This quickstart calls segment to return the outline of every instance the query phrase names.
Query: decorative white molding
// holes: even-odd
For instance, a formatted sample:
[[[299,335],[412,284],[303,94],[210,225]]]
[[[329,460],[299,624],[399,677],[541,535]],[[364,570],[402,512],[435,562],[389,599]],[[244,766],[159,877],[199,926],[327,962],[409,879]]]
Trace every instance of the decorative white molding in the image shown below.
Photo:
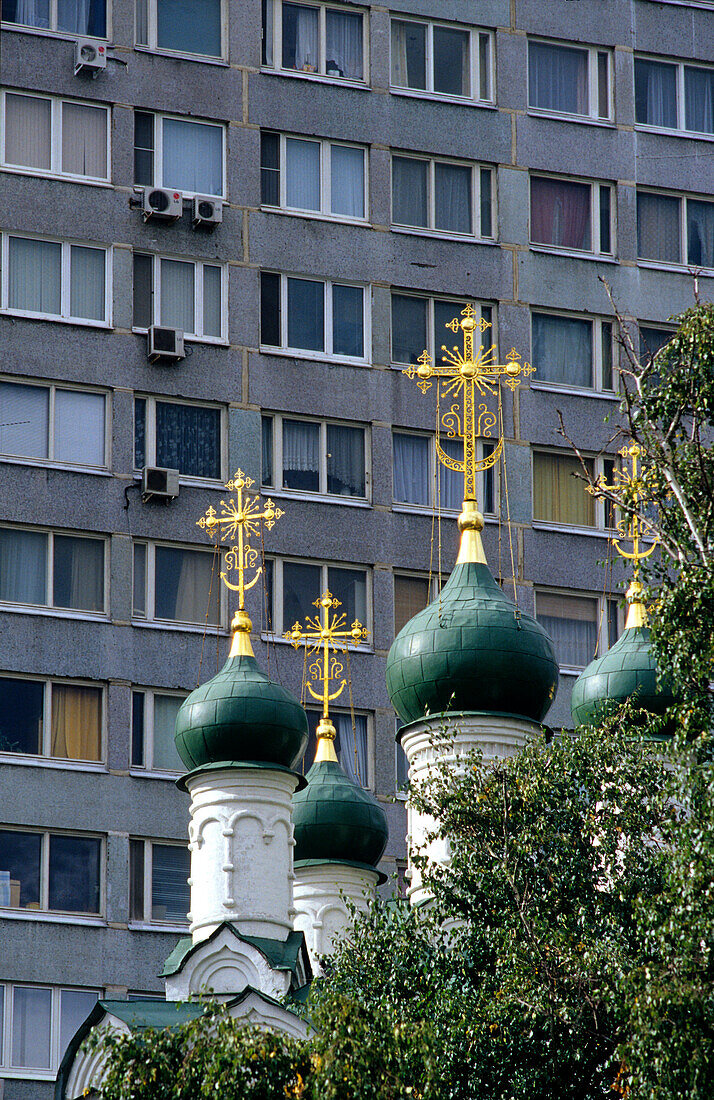
[[[291,974],[286,970],[273,970],[265,956],[256,947],[243,941],[225,926],[214,939],[202,942],[188,957],[178,972],[165,978],[166,1001],[184,1001],[203,993],[213,994],[217,996],[234,995],[250,987],[272,998],[282,998],[290,988]]]
[[[365,912],[374,897],[378,878],[378,872],[337,863],[298,867],[295,873],[294,890],[295,914],[294,929],[304,934],[313,971],[317,976],[323,973],[319,957],[332,954],[337,943],[348,935],[352,926],[352,918],[346,902],[351,902],[359,912]]]

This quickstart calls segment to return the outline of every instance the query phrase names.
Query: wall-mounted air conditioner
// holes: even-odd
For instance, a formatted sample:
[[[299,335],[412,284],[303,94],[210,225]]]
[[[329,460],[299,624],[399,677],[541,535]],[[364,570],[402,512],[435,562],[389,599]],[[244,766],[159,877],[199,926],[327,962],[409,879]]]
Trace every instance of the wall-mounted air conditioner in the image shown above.
[[[95,79],[100,72],[106,69],[107,63],[106,46],[93,40],[87,39],[78,39],[75,43],[74,75],[90,75]]]
[[[183,331],[163,326],[153,325],[148,329],[147,340],[147,358],[150,363],[161,362],[167,363],[179,361],[185,357],[184,338]]]
[[[152,467],[143,467],[141,484],[142,492],[142,500],[147,501],[154,498],[168,500],[179,496],[179,471],[175,469]]]
[[[143,192],[141,208],[144,221],[152,219],[175,221],[181,218],[183,210],[183,201],[181,192],[163,188],[154,188],[146,187]]]
[[[207,229],[213,229],[222,222],[223,204],[222,200],[204,196],[194,196],[192,203],[192,224],[194,228]]]

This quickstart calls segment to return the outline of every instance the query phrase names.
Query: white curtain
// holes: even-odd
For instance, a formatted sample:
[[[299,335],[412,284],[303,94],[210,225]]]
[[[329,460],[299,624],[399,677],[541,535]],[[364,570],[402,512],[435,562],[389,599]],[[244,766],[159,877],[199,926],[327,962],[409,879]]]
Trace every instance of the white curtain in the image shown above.
[[[439,461],[440,495],[440,505],[442,509],[461,510],[464,486],[464,478],[462,473],[450,469]],[[464,453],[463,441],[459,438],[450,439],[442,435],[439,440],[440,445],[446,454],[451,458],[463,461]],[[485,510],[484,502],[480,501],[481,509]]]
[[[215,625],[218,620],[218,597],[220,586],[219,574],[220,567],[218,563],[213,573],[213,554],[209,552],[195,551],[157,545],[155,552],[155,615],[157,619],[194,623],[204,623],[208,609],[208,623]],[[211,597],[209,606],[209,588]]]
[[[666,262],[680,263],[681,258],[680,199],[672,197],[641,192],[637,196],[637,233],[638,257]]]
[[[91,0],[58,0],[58,29],[81,35],[87,35],[90,31]]]
[[[19,1068],[48,1069],[50,1064],[51,989],[17,985],[13,991],[12,1065]]]
[[[431,470],[430,449],[433,445],[432,440],[425,436],[410,435],[402,433],[393,433],[393,499],[398,502],[428,506],[432,499],[430,471]]]
[[[286,205],[294,209],[320,211],[320,146],[318,142],[290,138],[286,140]]]
[[[65,101],[62,105],[62,172],[101,179],[107,179],[107,111],[103,108],[94,107]]]
[[[186,333],[195,333],[195,269],[193,263],[173,260],[161,260],[161,324],[179,329]]]
[[[365,443],[364,430],[360,428],[327,424],[327,492],[339,495],[365,497]]]
[[[148,45],[148,0],[136,0],[135,20],[136,28],[136,39],[137,45]]]
[[[54,539],[53,588],[53,606],[77,610],[104,611],[104,541],[99,539],[55,535]]]
[[[17,0],[16,9],[16,23],[24,25],[45,28],[49,28],[49,0]]]
[[[5,163],[44,170],[49,170],[51,166],[51,103],[49,99],[12,93],[7,93],[5,103]]]
[[[283,483],[286,488],[304,489],[306,491],[319,491],[319,481],[320,427],[316,423],[283,419]]]
[[[105,398],[103,394],[57,389],[55,395],[54,446],[54,456],[55,460],[94,466],[103,466],[105,459]]]
[[[177,697],[156,694],[154,699],[153,752],[153,768],[157,770],[180,772],[184,771],[184,767],[176,750],[174,738],[176,717],[183,700]]]
[[[364,179],[364,150],[334,144],[330,147],[331,155],[331,213],[356,218],[363,218],[365,212]]]
[[[697,201],[689,199],[687,203],[688,261],[690,265],[710,268],[714,267],[714,202]]]
[[[70,312],[73,317],[104,321],[106,317],[105,281],[106,253],[103,249],[72,245],[71,250],[70,297]]]
[[[342,355],[360,359],[364,354],[364,288],[340,284],[334,284],[332,288],[333,308],[333,354]]]
[[[335,713],[331,715],[337,734],[335,744],[335,749],[340,765],[351,780],[367,788],[368,782],[367,721],[366,715],[355,715],[355,730],[352,729],[352,719],[350,714]]]
[[[295,4],[283,3],[283,68],[293,68],[298,71],[319,71],[319,56],[318,43],[319,37],[317,9]]]
[[[48,458],[49,390],[41,386],[33,386],[4,382],[0,382],[0,453],[7,455],[40,458]]]
[[[472,178],[472,168],[436,162],[435,169],[435,227],[441,230],[466,234],[472,234],[472,202],[471,198]]]
[[[416,363],[427,342],[427,301],[423,298],[396,294],[392,294],[392,360],[401,363]],[[437,349],[443,341],[441,328],[435,325]]]
[[[47,549],[47,536],[39,533],[0,527],[0,600],[39,605],[47,604],[46,583]]]
[[[60,1051],[66,1051],[69,1042],[87,1017],[97,1000],[97,994],[87,991],[62,989],[60,996]]]
[[[588,387],[592,386],[592,323],[574,318],[558,317],[541,314],[533,314],[533,365],[536,371],[536,379],[569,385]]]
[[[422,160],[392,156],[392,219],[394,223],[407,226],[426,227],[428,223],[427,198],[427,162]]]
[[[685,129],[708,134],[714,134],[714,73],[710,70],[685,67]]]
[[[529,102],[531,106],[547,110],[586,115],[588,111],[588,51],[536,43],[529,43]]]
[[[391,24],[391,81],[394,86],[426,90],[426,25],[392,19]]]
[[[219,126],[173,119],[163,119],[163,161],[162,186],[201,194],[221,195],[223,191],[223,129]]]
[[[434,26],[433,32],[433,66],[434,90],[445,95],[466,96],[470,95],[470,61],[469,57],[470,33],[452,28]]]
[[[203,270],[203,335],[220,338],[222,334],[221,269],[212,265],[204,265]]]
[[[57,316],[61,315],[61,245],[57,243],[19,237],[9,237],[9,307],[34,312],[48,313]]]
[[[677,84],[676,67],[670,64],[640,59],[635,59],[635,79],[636,121],[644,124],[669,128],[677,128]]]
[[[354,80],[362,80],[364,75],[363,64],[363,18],[362,14],[342,13],[328,9],[326,13],[326,74]]]
[[[597,643],[597,601],[584,597],[575,597],[539,592],[537,596],[537,618],[553,641],[558,662],[561,667],[574,668],[586,667],[594,657]]]

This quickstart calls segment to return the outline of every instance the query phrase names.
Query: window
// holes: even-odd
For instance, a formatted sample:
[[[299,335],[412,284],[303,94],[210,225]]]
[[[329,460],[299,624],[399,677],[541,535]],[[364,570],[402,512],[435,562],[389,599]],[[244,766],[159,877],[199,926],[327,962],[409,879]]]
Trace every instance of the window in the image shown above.
[[[32,1071],[23,1076],[51,1079],[56,1073],[69,1042],[96,1004],[99,994],[96,990],[49,987],[3,983],[0,987],[0,1069]]]
[[[34,756],[43,756],[61,760],[97,762],[102,759],[103,693],[101,687],[55,681],[45,681],[2,676],[0,680],[0,752]]]
[[[265,574],[268,606],[271,610],[272,632],[279,637],[298,621],[304,626],[307,616],[314,616],[318,613],[313,603],[327,589],[342,603],[338,613],[344,613],[349,626],[356,619],[371,631],[371,603],[367,569],[279,559],[266,559]]]
[[[408,786],[409,782],[409,762],[405,752],[400,743],[396,738],[402,726],[401,720],[395,717],[395,791],[397,798],[403,799],[407,797]]]
[[[224,177],[224,155],[225,127],[219,124],[161,115],[137,110],[135,114],[134,145],[135,183],[140,185],[173,188],[188,194],[200,194],[221,197],[225,194]]]
[[[161,400],[153,397],[136,397],[135,402],[134,427],[134,467],[141,470],[145,465],[176,469],[185,477],[220,480],[222,476],[222,416],[220,408]]]
[[[289,136],[267,131],[261,131],[261,202],[265,205],[335,217],[364,220],[366,213],[366,149],[340,143]]]
[[[0,527],[0,601],[15,604],[103,613],[105,609],[105,539],[18,528]]]
[[[706,201],[687,196],[677,196],[637,191],[637,258],[694,267],[714,268],[714,201]]]
[[[466,29],[462,26],[393,18],[391,22],[391,86],[395,88],[447,97],[467,98],[488,103],[493,102],[493,77],[492,70],[493,36],[490,32]]]
[[[4,141],[2,155],[2,164],[7,167],[26,169],[34,174],[53,175],[85,180],[107,180],[109,176],[109,109],[105,106],[9,91],[2,92]]]
[[[303,420],[276,414],[262,417],[263,453],[263,485],[270,488],[308,493],[317,493],[366,500],[366,470],[365,429],[357,426],[332,422]]]
[[[528,41],[529,106],[538,110],[567,115],[573,115],[608,121],[612,117],[611,96],[611,52],[590,47],[574,47],[540,41]]]
[[[219,58],[223,57],[222,40],[222,27],[224,16],[221,0],[147,0],[136,0],[136,44],[155,50],[197,55],[201,57]]]
[[[2,249],[2,308],[22,315],[84,323],[93,322],[105,325],[110,323],[108,263],[108,250],[101,246],[54,241],[40,238],[3,234]]]
[[[613,362],[613,324],[610,320],[558,315],[533,311],[531,315],[532,333],[532,361],[535,371],[531,384],[545,383],[559,386],[610,391],[614,389]]]
[[[289,2],[285,0],[262,0],[263,20],[263,65],[281,70],[304,75],[320,75],[334,79],[363,82],[365,78],[365,22],[363,13],[358,9]]]
[[[531,180],[531,242],[564,249],[582,251],[597,254],[611,254],[613,249],[612,204],[612,185],[533,176]]]
[[[664,61],[637,57],[635,61],[635,110],[637,123],[645,126],[714,135],[714,68],[705,68],[677,62]]]
[[[347,775],[353,782],[366,788],[370,786],[369,779],[368,719],[366,714],[334,711],[330,711],[330,718],[336,730],[334,746],[339,763]],[[322,713],[319,709],[306,708],[309,732],[309,741],[302,762],[303,775],[308,773],[314,761],[316,750],[316,729]]]
[[[533,519],[548,525],[564,525],[585,528],[606,528],[606,502],[596,499],[586,491],[582,468],[576,456],[541,451],[533,451]],[[591,478],[603,474],[608,482],[612,482],[614,463],[609,459],[584,458],[585,463]]]
[[[393,435],[393,501],[400,505],[411,505],[418,509],[431,509],[437,507],[444,511],[461,511],[464,487],[463,474],[449,469],[438,461],[439,482],[436,486],[436,456],[433,435],[422,433],[410,433],[394,430]],[[477,486],[480,506],[485,513],[493,513],[495,509],[493,466],[480,474]],[[442,434],[439,444],[449,457],[461,460],[463,456],[463,444],[460,439],[449,439]],[[479,458],[483,459],[493,452],[494,442],[483,440],[477,443]]]
[[[365,300],[365,287],[282,275],[269,272],[261,272],[261,345],[296,352],[314,352],[332,357],[364,361],[367,342]]]
[[[493,198],[493,169],[469,164],[392,154],[392,221],[394,225],[428,230],[436,232],[492,239],[494,235]]]
[[[398,634],[402,629],[418,612],[422,610],[435,598],[437,591],[436,576],[404,574],[394,572],[394,635]]]
[[[536,617],[553,641],[556,655],[561,671],[583,669],[599,654],[603,654],[616,641],[620,631],[620,617],[617,599],[577,594],[548,592],[536,590]]]
[[[143,542],[135,542],[133,576],[133,617],[142,620],[218,626],[221,620],[221,603],[219,574],[221,566],[214,550],[195,549]]]
[[[2,20],[27,27],[57,31],[71,35],[103,38],[107,37],[106,0],[26,0],[2,0]]]
[[[185,696],[166,693],[148,689],[132,690],[132,724],[131,761],[132,767],[161,772],[183,773],[185,768],[175,747],[174,738],[176,716]]]
[[[51,462],[94,467],[105,467],[107,463],[107,398],[105,394],[89,391],[67,389],[53,385],[37,385],[0,380],[0,454],[11,457],[45,460]]]
[[[188,338],[207,342],[223,342],[226,338],[226,307],[224,285],[224,268],[220,265],[198,261],[166,258],[135,252],[133,258],[133,317],[134,329],[143,331],[153,324],[180,329]]]
[[[76,914],[96,915],[101,912],[101,891],[100,887],[102,843],[99,837],[33,831],[1,829],[0,837],[0,905],[6,908],[39,911],[53,911]]]
[[[654,358],[657,354],[669,341],[674,333],[675,330],[656,326],[638,324],[639,340],[639,355],[640,359],[644,364],[650,357]]]
[[[146,840],[131,839],[130,844],[129,874],[130,878],[130,920],[144,923],[186,924],[190,903],[190,890],[187,880],[190,874],[190,855],[187,845],[159,843]]]
[[[391,351],[392,361],[398,364],[416,364],[425,348],[435,361],[440,358],[440,348],[448,340],[453,344],[453,338],[446,328],[454,317],[458,317],[467,302],[436,298],[432,298],[393,291],[391,303]],[[489,305],[473,302],[477,324],[482,321],[492,326],[493,308]],[[486,346],[494,340],[492,327],[481,338]]]

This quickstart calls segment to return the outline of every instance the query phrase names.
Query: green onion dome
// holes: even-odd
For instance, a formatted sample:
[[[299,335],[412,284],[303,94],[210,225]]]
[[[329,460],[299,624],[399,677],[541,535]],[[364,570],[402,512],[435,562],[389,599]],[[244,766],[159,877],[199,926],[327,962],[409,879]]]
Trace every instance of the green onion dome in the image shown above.
[[[188,696],[178,711],[175,729],[175,741],[178,753],[188,770],[224,761],[267,763],[294,768],[304,753],[308,739],[307,717],[304,709],[291,693],[269,679],[258,666],[251,648],[249,634],[237,630],[228,661],[219,673]]]
[[[536,619],[518,610],[492,577],[480,548],[465,556],[463,549],[451,576],[438,597],[405,625],[392,644],[387,661],[387,688],[392,704],[405,723],[446,712],[479,712],[511,714],[536,721],[542,720],[554,699],[558,680],[558,667],[550,638]]]

